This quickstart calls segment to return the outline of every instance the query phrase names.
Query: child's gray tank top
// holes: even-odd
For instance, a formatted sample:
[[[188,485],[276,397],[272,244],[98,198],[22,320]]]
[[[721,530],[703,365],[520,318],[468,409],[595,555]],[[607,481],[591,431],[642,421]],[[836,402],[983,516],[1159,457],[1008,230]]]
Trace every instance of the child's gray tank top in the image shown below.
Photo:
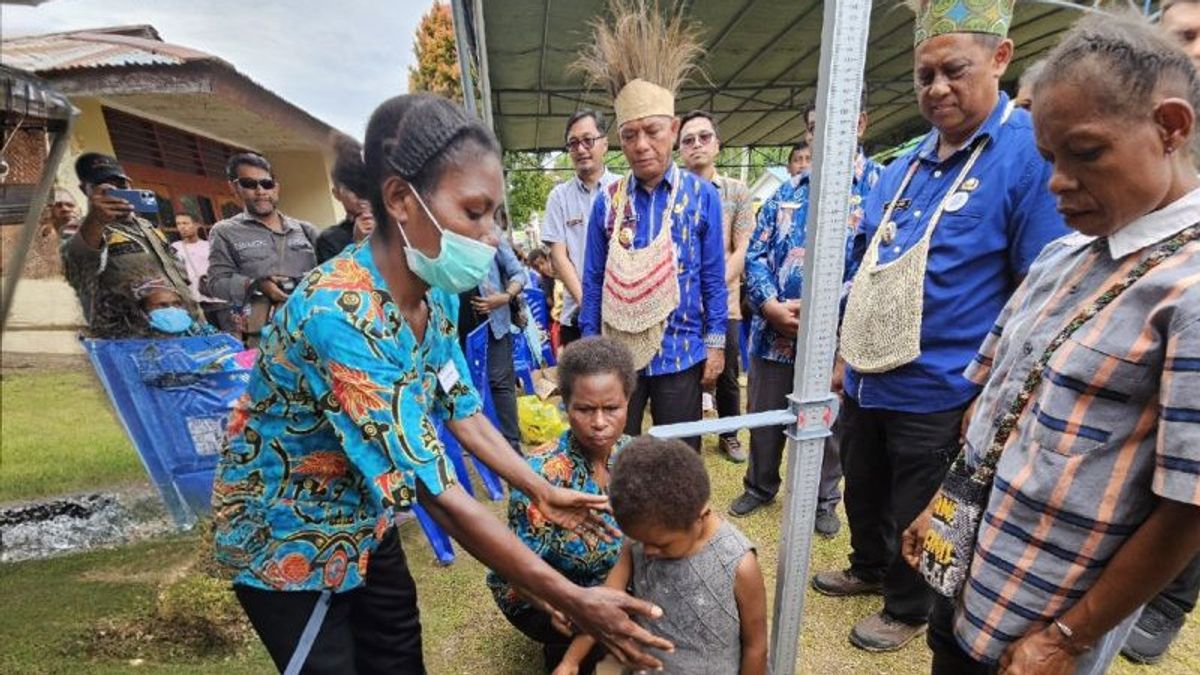
[[[718,530],[701,550],[691,557],[671,560],[646,558],[641,544],[635,542],[631,550],[633,565],[633,595],[659,605],[665,614],[659,620],[639,619],[640,623],[655,634],[671,641],[675,646],[674,653],[648,650],[664,663],[664,672],[677,675],[732,675],[738,673],[741,658],[740,621],[734,590],[736,568],[743,557],[755,547],[735,526],[723,520]]]

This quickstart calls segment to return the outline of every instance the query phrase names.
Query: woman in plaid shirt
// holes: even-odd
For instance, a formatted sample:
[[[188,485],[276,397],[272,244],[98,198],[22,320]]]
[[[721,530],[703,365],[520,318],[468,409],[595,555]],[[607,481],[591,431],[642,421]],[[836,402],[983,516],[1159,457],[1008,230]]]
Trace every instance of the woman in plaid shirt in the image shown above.
[[[983,386],[966,433],[964,450],[970,468],[980,464],[1007,413],[1018,410],[1015,427],[999,456],[966,583],[957,598],[936,603],[928,623],[934,673],[1102,673],[1110,665],[1141,608],[1200,551],[1200,188],[1191,148],[1200,101],[1200,78],[1186,55],[1138,17],[1099,15],[1083,19],[1049,58],[1034,90],[1033,114],[1039,151],[1055,166],[1049,186],[1072,233],[1047,246],[1001,314],[966,375]],[[904,533],[903,554],[916,567],[932,513],[926,510]],[[1076,326],[1065,341],[1057,339],[1070,324]],[[1029,374],[1041,367],[1041,381]]]

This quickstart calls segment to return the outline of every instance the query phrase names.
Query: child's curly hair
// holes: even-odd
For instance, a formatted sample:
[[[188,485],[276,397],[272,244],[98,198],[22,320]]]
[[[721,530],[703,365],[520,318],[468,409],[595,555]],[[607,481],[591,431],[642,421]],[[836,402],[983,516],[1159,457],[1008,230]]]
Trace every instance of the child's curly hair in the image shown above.
[[[609,493],[614,516],[622,529],[639,525],[658,525],[673,530],[684,530],[699,518],[710,498],[710,485],[706,470],[697,452],[681,441],[659,439],[649,436],[640,436],[629,444],[619,455],[615,463],[609,487]]]

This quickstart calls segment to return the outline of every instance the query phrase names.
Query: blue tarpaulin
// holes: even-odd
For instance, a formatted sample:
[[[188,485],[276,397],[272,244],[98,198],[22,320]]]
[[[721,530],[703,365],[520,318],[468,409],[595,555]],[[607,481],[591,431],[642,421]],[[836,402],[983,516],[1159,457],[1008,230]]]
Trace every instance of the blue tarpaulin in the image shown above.
[[[237,356],[243,349],[241,343],[227,334],[175,339],[141,340],[84,340],[84,346],[126,430],[173,519],[179,527],[191,527],[198,515],[208,513],[213,476],[229,413],[248,384],[250,370]]]

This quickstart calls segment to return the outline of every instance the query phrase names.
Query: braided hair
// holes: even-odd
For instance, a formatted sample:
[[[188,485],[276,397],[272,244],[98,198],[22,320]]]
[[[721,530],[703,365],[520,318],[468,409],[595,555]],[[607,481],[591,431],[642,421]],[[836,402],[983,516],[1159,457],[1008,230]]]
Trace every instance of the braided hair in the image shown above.
[[[1182,97],[1195,109],[1200,110],[1200,78],[1191,60],[1178,45],[1139,15],[1131,11],[1111,14],[1089,14],[1079,21],[1052,52],[1042,60],[1044,68],[1034,81],[1034,101],[1044,88],[1053,83],[1068,82],[1086,83],[1090,95],[1103,97],[1105,107],[1114,114],[1134,118],[1141,118],[1149,115],[1156,103],[1156,96]]]
[[[501,148],[492,132],[480,122],[472,118],[458,105],[445,98],[430,94],[412,94],[393,97],[380,105],[369,119],[359,165],[354,165],[348,152],[339,154],[344,163],[338,175],[345,185],[370,202],[377,219],[386,219],[387,213],[383,200],[381,185],[390,176],[400,176],[425,197],[432,195],[446,170],[488,154],[499,156]],[[380,228],[380,232],[390,235],[390,228]],[[360,194],[355,186],[362,187]]]

